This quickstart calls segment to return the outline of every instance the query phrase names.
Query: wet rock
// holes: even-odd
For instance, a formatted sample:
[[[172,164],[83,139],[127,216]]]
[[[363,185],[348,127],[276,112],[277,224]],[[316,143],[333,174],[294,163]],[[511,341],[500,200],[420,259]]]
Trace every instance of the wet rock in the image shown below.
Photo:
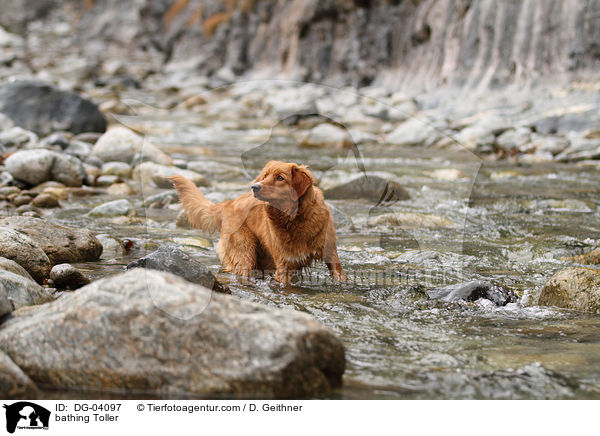
[[[30,203],[32,199],[32,197],[28,195],[17,195],[12,201],[13,204],[18,207],[19,206]]]
[[[445,218],[436,215],[415,213],[403,212],[394,212],[392,213],[387,213],[369,218],[368,223],[369,226],[385,225],[394,227],[398,227],[402,229],[429,228],[449,228],[454,226],[453,222]]]
[[[154,204],[159,204],[163,206],[170,204],[177,203],[178,201],[178,195],[176,191],[170,190],[168,191],[159,193],[149,196],[145,198],[143,203],[144,207],[149,207]]]
[[[36,207],[43,208],[53,208],[60,207],[59,201],[57,197],[49,193],[41,193],[32,200],[31,204]]]
[[[496,145],[505,151],[509,152],[514,149],[521,151],[526,151],[526,147],[529,143],[531,139],[531,132],[530,128],[526,127],[519,127],[507,130],[496,138]]]
[[[53,151],[39,149],[41,150],[29,150],[19,151],[13,154],[6,159],[5,164],[7,171],[16,179],[31,185],[36,185],[49,180],[54,180],[62,183],[67,186],[81,186],[85,177],[85,173],[82,163],[74,157],[69,155],[63,155]]]
[[[588,268],[579,267],[577,268],[569,268],[558,272],[551,277],[543,287],[538,300],[538,304],[542,306],[555,306],[563,308],[595,313],[600,313],[600,271]]]
[[[470,150],[478,149],[486,151],[490,151],[495,147],[496,137],[509,129],[511,126],[504,118],[496,116],[483,116],[468,126],[462,129],[454,138],[457,141],[464,147]]]
[[[556,156],[555,157],[556,160],[562,162],[574,162],[589,159],[596,159],[600,158],[600,139],[584,139],[580,137],[570,137],[570,145]]]
[[[185,279],[190,282],[198,284],[218,292],[230,294],[231,292],[228,287],[220,283],[206,266],[195,259],[175,245],[171,244],[167,244],[162,246],[154,252],[128,264],[125,269],[144,268],[161,271],[169,272]]]
[[[545,152],[550,153],[555,156],[565,150],[569,145],[569,141],[565,138],[557,136],[550,136],[532,135],[531,146],[537,152]]]
[[[431,145],[438,141],[442,136],[441,130],[443,126],[440,122],[414,117],[416,118],[410,118],[401,124],[386,136],[386,142],[395,145],[405,146],[424,145]]]
[[[397,183],[392,181],[386,180],[380,177],[379,176],[361,176],[340,185],[335,186],[324,191],[326,199],[363,199],[370,200],[375,203],[382,201],[391,202],[410,199],[410,197],[407,191]]]
[[[298,145],[305,147],[328,148],[333,148],[342,149],[351,147],[353,143],[348,131],[342,128],[328,123],[324,123],[313,128],[302,137]]]
[[[102,133],[96,132],[86,132],[78,134],[73,138],[73,141],[79,141],[91,144],[92,145],[96,143],[98,139],[102,136]]]
[[[100,186],[104,187],[112,185],[118,182],[120,179],[118,176],[114,175],[102,175],[104,176],[100,176],[95,179],[95,185]]]
[[[118,176],[124,178],[130,178],[131,176],[132,169],[130,165],[126,163],[116,161],[118,162],[107,162],[103,164],[101,170],[103,174],[108,175],[113,175]]]
[[[53,181],[48,181],[40,184],[28,190],[32,193],[39,194],[45,191],[46,189],[51,188],[56,188],[61,189],[65,188],[65,185],[59,182]]]
[[[90,155],[92,151],[92,145],[86,142],[75,140],[69,142],[69,144],[64,150],[65,153],[72,155],[83,161],[87,159]]]
[[[517,297],[512,292],[500,287],[484,281],[475,280],[470,282],[457,284],[444,288],[440,288],[427,291],[428,297],[450,302],[463,301],[473,302],[483,298],[489,300],[499,306],[504,306],[509,303],[517,301]]]
[[[38,283],[42,283],[49,273],[51,268],[50,260],[42,248],[31,239],[23,234],[13,229],[0,224],[0,256],[14,261],[26,270]],[[24,218],[22,217],[12,217],[4,219],[17,218]]]
[[[307,314],[264,306],[216,293],[168,273],[138,268],[128,272],[96,281],[55,301],[7,321],[0,331],[0,348],[37,383],[67,389],[71,388],[118,389],[122,391],[163,395],[182,395],[251,394],[266,397],[299,397],[327,392],[341,384],[345,363],[343,345],[337,337]]]
[[[37,244],[47,256],[52,264],[85,262],[97,260],[101,254],[102,246],[92,233],[88,230],[83,228],[73,228],[59,225],[43,219],[28,217],[9,217],[0,220],[0,226],[5,226],[13,229],[25,235]],[[30,272],[29,269],[17,261],[22,266]]]
[[[144,162],[133,169],[133,178],[140,181],[143,186],[153,185],[160,188],[172,188],[172,182],[167,178],[173,175],[182,175],[198,186],[209,186],[209,183],[204,176],[193,171],[187,170],[172,166],[167,166],[156,164],[152,162]]]
[[[3,147],[7,149],[12,149],[31,148],[38,144],[39,139],[36,134],[20,127],[13,127],[9,129],[0,131],[0,149]]]
[[[13,260],[2,257],[0,257],[0,270],[4,270],[21,276],[32,281],[33,279],[30,274],[21,266]]]
[[[5,171],[0,171],[0,186],[7,186],[13,184],[15,180],[11,174]]]
[[[576,263],[587,265],[600,265],[600,248],[596,248],[590,252],[581,255],[570,257],[565,258],[560,260],[564,260]]]
[[[121,257],[127,253],[127,251],[122,241],[115,237],[108,235],[102,234],[96,236],[102,245],[102,253],[100,259],[106,260],[110,260]]]
[[[105,162],[111,162],[115,161],[124,162],[131,165],[143,162],[149,161],[164,165],[172,165],[172,159],[143,137],[124,127],[118,126],[110,128],[104,135],[102,135],[95,144],[90,157],[98,158]]]
[[[7,355],[0,351],[0,392],[2,393],[2,397],[8,399],[23,399],[21,398],[36,399],[39,393],[36,386],[31,380]]]
[[[0,88],[0,111],[6,115],[17,125],[34,132],[39,135],[44,136],[56,131],[61,130],[77,133],[94,131],[99,132],[104,132],[106,128],[106,120],[94,103],[72,92],[65,91],[41,82],[19,81],[6,84]]]
[[[131,214],[134,210],[133,205],[127,200],[123,199],[119,199],[105,203],[94,208],[89,212],[89,216],[121,216]]]
[[[90,280],[80,271],[68,263],[55,265],[50,272],[49,278],[53,282],[48,284],[59,289],[77,289],[90,283]]]

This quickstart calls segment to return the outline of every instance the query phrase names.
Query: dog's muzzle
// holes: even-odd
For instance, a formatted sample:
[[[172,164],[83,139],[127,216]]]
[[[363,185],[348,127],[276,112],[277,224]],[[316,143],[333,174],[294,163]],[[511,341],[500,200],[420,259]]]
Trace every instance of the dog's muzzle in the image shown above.
[[[261,185],[257,183],[252,185],[251,188],[255,197],[257,197],[258,192],[262,189]]]

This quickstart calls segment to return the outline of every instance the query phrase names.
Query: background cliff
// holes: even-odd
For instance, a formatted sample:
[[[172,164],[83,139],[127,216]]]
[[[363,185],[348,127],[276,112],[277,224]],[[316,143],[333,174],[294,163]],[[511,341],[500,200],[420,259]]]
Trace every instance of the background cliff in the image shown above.
[[[48,67],[39,60],[69,54],[86,58],[87,73],[93,76],[104,61],[119,56],[130,60],[151,58],[156,69],[181,74],[192,72],[226,81],[239,77],[278,77],[338,85],[362,86],[375,84],[398,90],[429,89],[443,85],[455,85],[468,89],[489,89],[511,84],[537,84],[546,79],[565,81],[595,79],[600,71],[600,1],[596,0],[353,0],[226,0],[138,0],[125,2],[117,0],[2,0],[1,26],[22,36],[28,30],[38,37],[26,39],[28,54],[38,62],[32,69]],[[50,43],[57,26],[63,26],[62,44]]]

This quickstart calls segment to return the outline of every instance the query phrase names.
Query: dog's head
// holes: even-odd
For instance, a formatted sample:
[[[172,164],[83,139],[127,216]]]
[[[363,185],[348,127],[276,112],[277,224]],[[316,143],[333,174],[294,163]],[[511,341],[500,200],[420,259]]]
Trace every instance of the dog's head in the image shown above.
[[[314,182],[311,172],[303,165],[299,165],[295,163],[286,163],[278,161],[270,161],[265,166],[258,177],[254,181],[254,183],[251,188],[255,197],[260,200],[265,201],[290,215],[294,215],[298,204],[299,199],[308,193]]]

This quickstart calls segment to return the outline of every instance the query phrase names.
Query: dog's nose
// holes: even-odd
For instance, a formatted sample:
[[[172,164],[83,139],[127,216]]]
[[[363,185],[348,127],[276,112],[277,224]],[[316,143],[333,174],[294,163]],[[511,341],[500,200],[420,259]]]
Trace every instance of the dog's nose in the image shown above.
[[[251,188],[254,194],[258,193],[261,189],[261,185],[257,183],[252,185]]]

